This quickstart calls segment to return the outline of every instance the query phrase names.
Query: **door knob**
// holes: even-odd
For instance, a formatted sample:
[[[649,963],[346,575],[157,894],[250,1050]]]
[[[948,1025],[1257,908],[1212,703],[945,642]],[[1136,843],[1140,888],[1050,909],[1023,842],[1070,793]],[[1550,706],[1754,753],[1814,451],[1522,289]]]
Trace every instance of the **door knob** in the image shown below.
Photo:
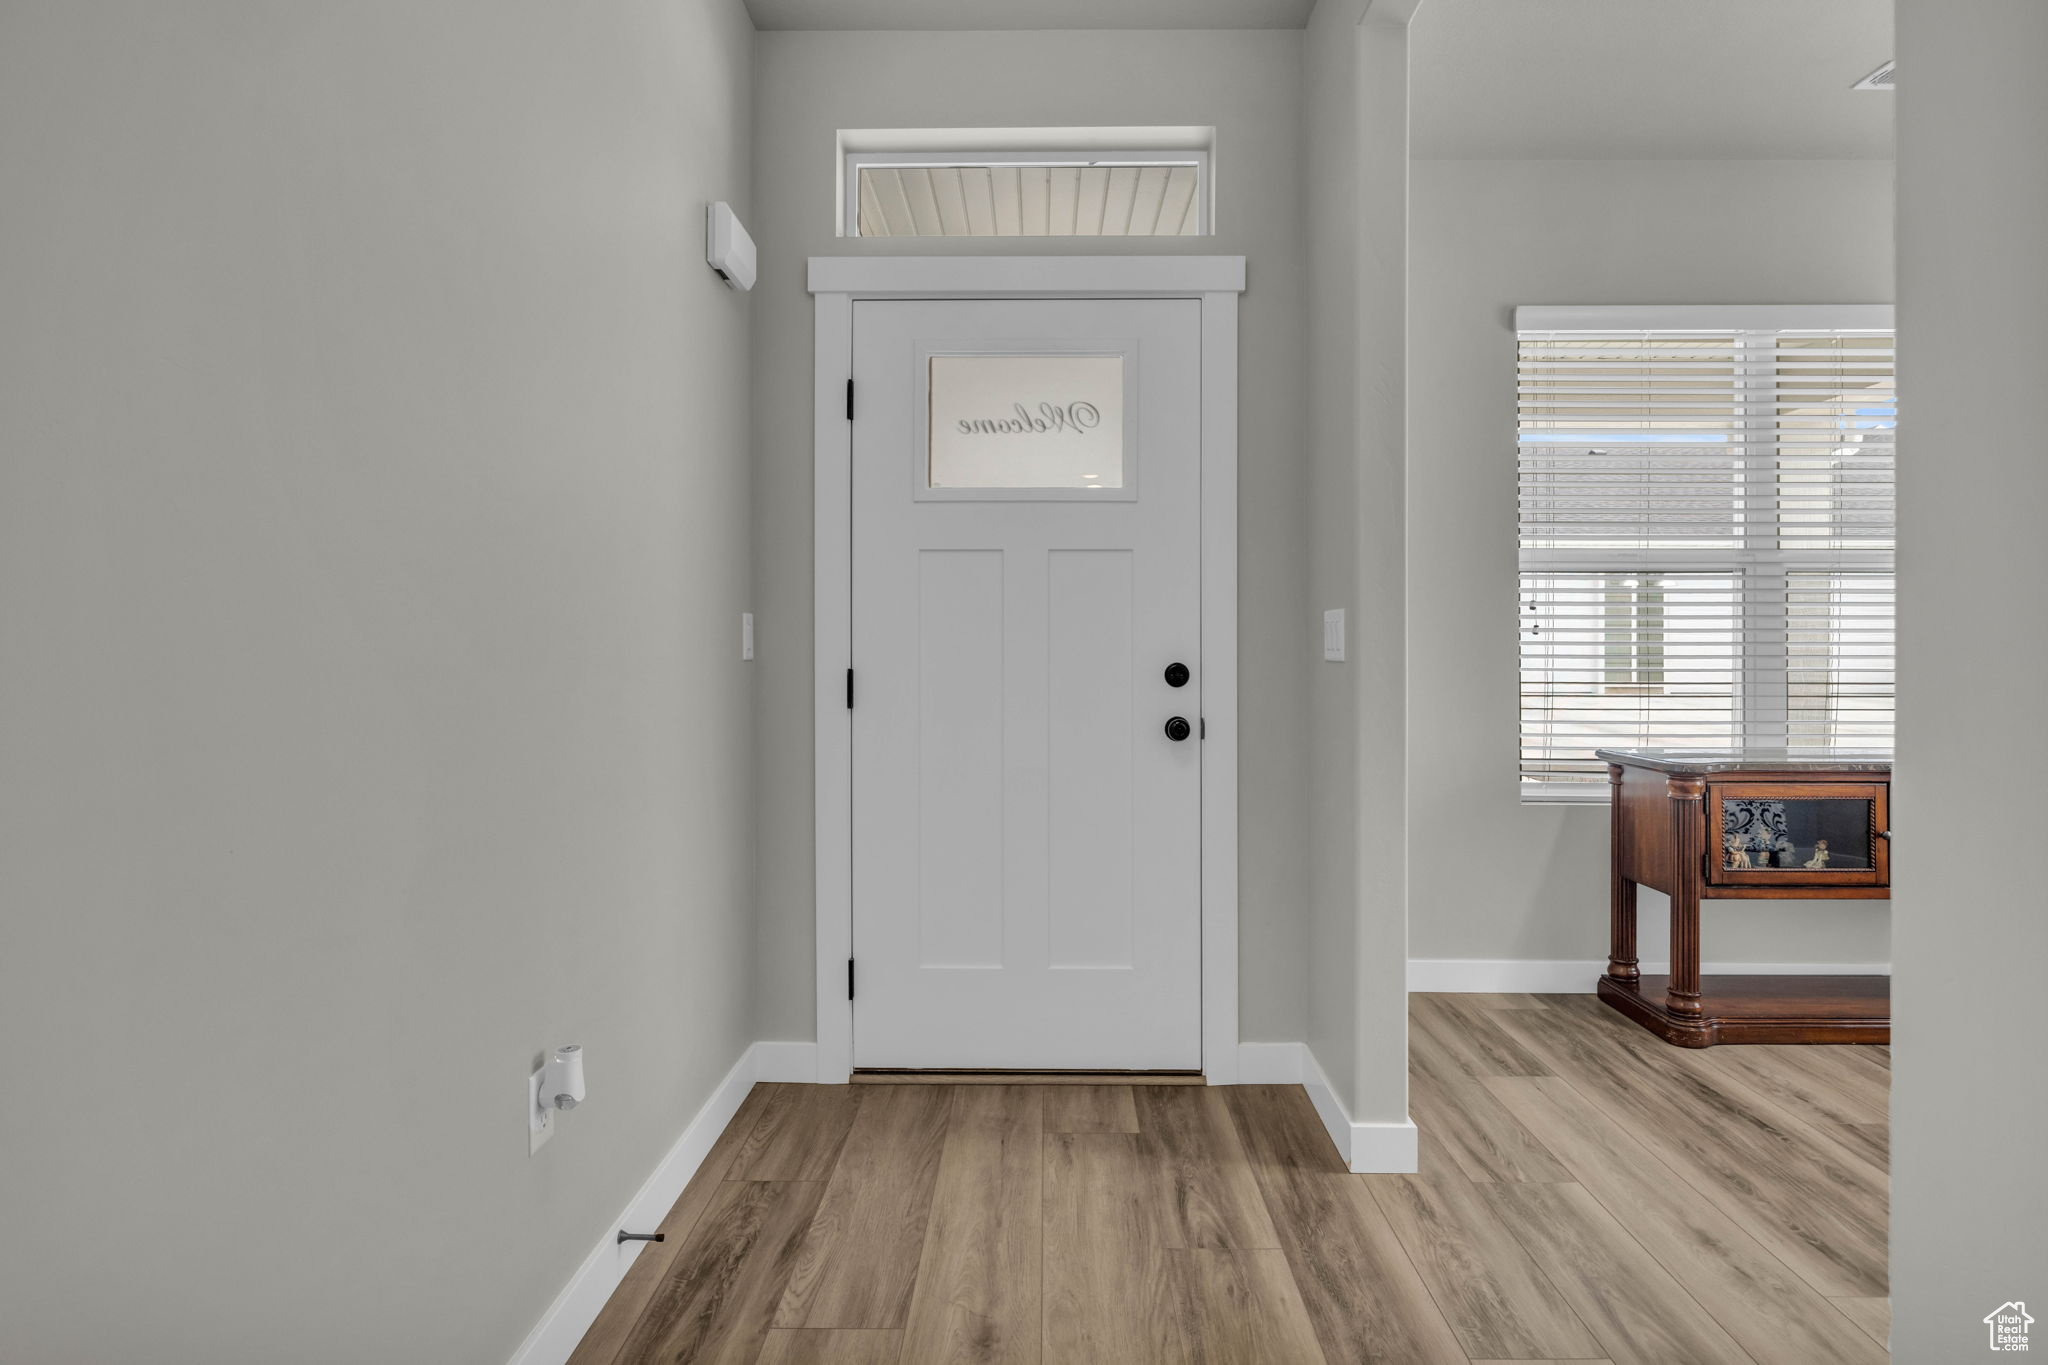
[[[1191,724],[1183,717],[1175,716],[1165,721],[1164,732],[1169,739],[1178,742],[1187,740],[1192,732]]]
[[[1164,679],[1170,687],[1178,688],[1187,684],[1191,676],[1189,669],[1183,662],[1172,662],[1164,671]]]

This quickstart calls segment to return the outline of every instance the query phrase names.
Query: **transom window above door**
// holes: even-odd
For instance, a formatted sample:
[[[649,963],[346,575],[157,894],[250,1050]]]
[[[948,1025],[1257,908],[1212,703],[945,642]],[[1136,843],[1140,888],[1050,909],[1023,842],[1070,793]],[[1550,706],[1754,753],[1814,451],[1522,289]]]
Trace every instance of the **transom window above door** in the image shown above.
[[[842,133],[842,235],[871,237],[1198,236],[1210,233],[1210,129],[988,129]]]

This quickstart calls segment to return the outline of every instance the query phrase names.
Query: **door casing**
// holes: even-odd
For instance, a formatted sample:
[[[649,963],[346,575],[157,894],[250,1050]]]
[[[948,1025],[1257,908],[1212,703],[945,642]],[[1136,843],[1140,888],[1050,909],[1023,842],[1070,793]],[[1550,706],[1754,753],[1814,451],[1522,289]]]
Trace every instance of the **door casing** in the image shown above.
[[[1238,1068],[1238,987],[1237,312],[1246,266],[1239,256],[812,257],[807,288],[814,297],[814,667],[817,1080],[841,1084],[851,1074],[853,1023],[847,964],[853,955],[852,727],[846,687],[851,654],[852,490],[848,386],[853,366],[853,303],[858,299],[1183,298],[1201,303],[1201,622],[1204,671],[1201,832],[1202,1061],[1209,1084],[1235,1084]]]

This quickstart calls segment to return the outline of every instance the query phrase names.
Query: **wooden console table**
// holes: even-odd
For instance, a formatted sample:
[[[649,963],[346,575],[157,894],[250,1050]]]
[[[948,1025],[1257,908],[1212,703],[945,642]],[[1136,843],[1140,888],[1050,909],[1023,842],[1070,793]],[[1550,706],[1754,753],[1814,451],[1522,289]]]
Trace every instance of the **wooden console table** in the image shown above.
[[[1889,899],[1889,758],[1855,755],[1823,760],[1792,755],[1659,749],[1601,749],[1612,784],[1611,941],[1609,967],[1598,983],[1598,998],[1669,1042],[1695,1048],[1724,1043],[1889,1043],[1889,977],[1878,975],[1700,976],[1700,907],[1705,899]],[[1638,884],[1670,897],[1671,937],[1669,977],[1641,975],[1636,946]]]

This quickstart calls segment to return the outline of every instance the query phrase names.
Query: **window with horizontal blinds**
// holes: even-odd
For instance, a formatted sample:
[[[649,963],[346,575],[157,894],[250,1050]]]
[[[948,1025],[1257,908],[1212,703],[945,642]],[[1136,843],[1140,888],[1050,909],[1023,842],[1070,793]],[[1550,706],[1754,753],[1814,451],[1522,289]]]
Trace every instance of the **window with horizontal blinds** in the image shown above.
[[[1890,328],[1715,326],[1529,327],[1518,330],[1521,783],[1529,799],[1605,799],[1605,765],[1593,755],[1599,747],[1741,748],[1811,754],[1891,749],[1894,652],[1894,443],[1897,415]]]

